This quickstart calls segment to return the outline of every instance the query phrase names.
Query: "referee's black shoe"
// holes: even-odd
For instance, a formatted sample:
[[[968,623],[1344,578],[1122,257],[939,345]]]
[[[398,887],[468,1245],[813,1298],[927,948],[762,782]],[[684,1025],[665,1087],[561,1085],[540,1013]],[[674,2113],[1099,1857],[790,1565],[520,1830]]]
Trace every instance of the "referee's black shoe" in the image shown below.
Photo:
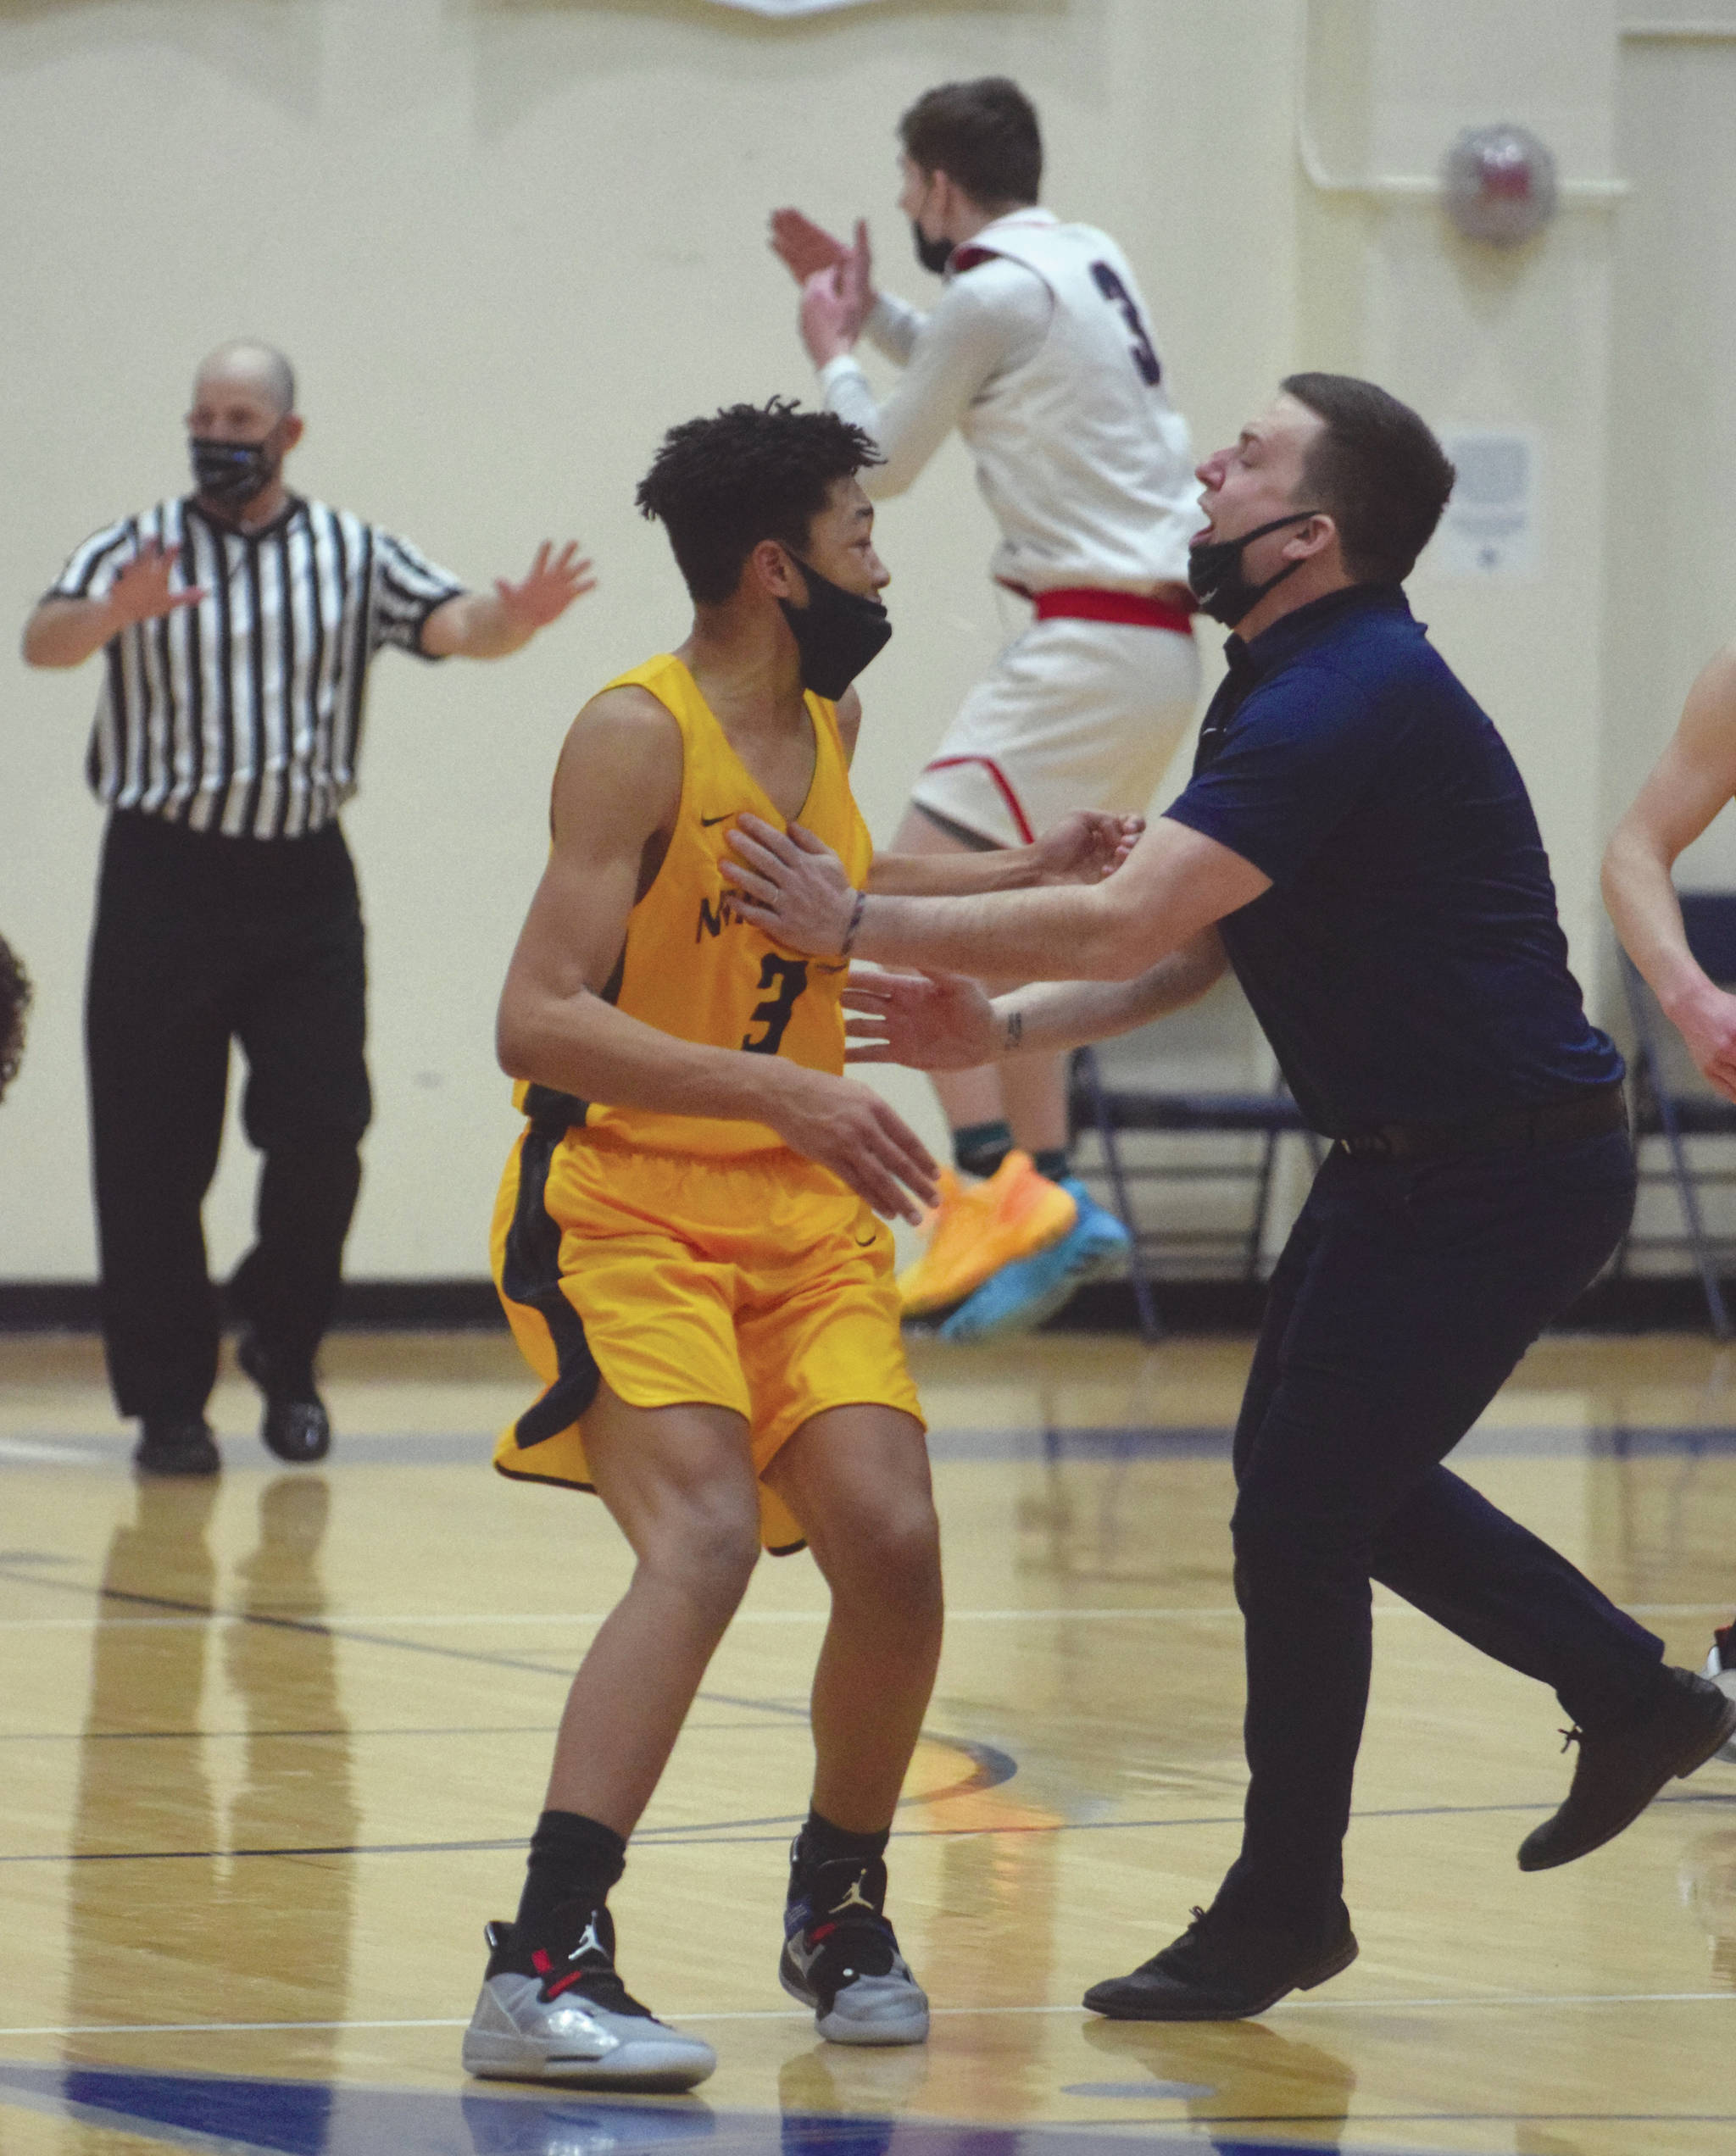
[[[222,1462],[210,1430],[203,1415],[197,1414],[151,1414],[142,1419],[140,1436],[131,1459],[136,1472],[144,1475],[171,1477],[207,1476],[218,1473]]]
[[[237,1337],[236,1355],[239,1364],[265,1396],[260,1436],[267,1448],[287,1463],[310,1464],[323,1458],[331,1448],[331,1428],[329,1415],[314,1385],[311,1369],[293,1372],[281,1371],[252,1327],[245,1325]]]
[[[1194,1909],[1194,1921],[1182,1937],[1126,1976],[1100,1982],[1087,1992],[1082,2003],[1088,2009],[1115,2020],[1231,2020],[1261,2014],[1294,1988],[1311,1989],[1349,1966],[1358,1956],[1358,1944],[1341,1903],[1336,1920],[1312,1938],[1281,1927],[1260,1925],[1216,1910]]]
[[[1568,1795],[1557,1812],[1521,1843],[1516,1861],[1527,1872],[1555,1867],[1589,1853],[1621,1832],[1644,1810],[1669,1779],[1686,1777],[1718,1751],[1736,1731],[1736,1703],[1715,1684],[1683,1669],[1670,1666],[1661,1670],[1664,1684],[1654,1703],[1638,1716],[1615,1725],[1566,1731],[1566,1747],[1577,1742],[1580,1749]]]

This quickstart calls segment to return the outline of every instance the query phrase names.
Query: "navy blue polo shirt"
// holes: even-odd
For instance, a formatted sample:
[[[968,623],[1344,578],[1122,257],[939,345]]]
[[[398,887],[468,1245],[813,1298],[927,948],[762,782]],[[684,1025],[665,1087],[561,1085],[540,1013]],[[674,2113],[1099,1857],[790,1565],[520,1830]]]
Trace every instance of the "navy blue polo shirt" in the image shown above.
[[[1271,878],[1271,889],[1217,924],[1227,954],[1307,1121],[1327,1136],[1346,1136],[1393,1122],[1455,1122],[1561,1101],[1621,1078],[1624,1064],[1612,1042],[1588,1021],[1559,924],[1548,860],[1522,779],[1496,729],[1433,648],[1397,585],[1359,585],[1306,604],[1248,642],[1229,639],[1229,671],[1207,713],[1192,782],[1166,814],[1231,848]]]

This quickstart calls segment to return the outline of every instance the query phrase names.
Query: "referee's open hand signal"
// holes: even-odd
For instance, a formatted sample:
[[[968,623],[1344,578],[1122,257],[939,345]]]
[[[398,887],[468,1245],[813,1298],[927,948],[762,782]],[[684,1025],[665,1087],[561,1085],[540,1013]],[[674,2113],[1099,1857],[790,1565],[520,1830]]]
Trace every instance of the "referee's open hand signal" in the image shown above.
[[[136,557],[120,570],[108,596],[108,603],[117,626],[125,626],[166,615],[182,608],[198,603],[207,594],[203,587],[192,586],[172,590],[170,581],[179,560],[179,548],[164,548],[159,542],[144,542]]]
[[[555,557],[552,542],[540,544],[528,575],[517,585],[504,579],[495,579],[495,590],[503,609],[514,622],[537,631],[556,620],[575,600],[596,588],[593,561],[580,554],[577,542],[568,542]]]

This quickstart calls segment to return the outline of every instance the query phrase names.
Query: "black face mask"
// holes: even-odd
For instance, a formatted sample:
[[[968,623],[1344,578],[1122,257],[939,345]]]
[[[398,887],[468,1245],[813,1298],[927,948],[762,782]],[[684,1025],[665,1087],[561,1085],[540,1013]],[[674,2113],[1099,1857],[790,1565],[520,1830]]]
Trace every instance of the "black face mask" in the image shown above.
[[[1241,573],[1241,558],[1244,548],[1255,538],[1325,512],[1313,509],[1278,517],[1236,538],[1197,542],[1189,548],[1188,582],[1203,612],[1232,629],[1268,593],[1302,565],[1301,560],[1289,562],[1274,575],[1259,585],[1251,584]]]
[[[932,275],[940,275],[944,274],[954,248],[954,242],[944,238],[931,240],[923,232],[918,221],[911,219],[915,252],[920,265]]]
[[[809,603],[801,608],[783,599],[779,602],[798,647],[803,686],[828,701],[835,701],[887,644],[893,633],[887,608],[877,600],[852,593],[832,582],[797,556],[808,585]]]
[[[269,450],[270,436],[261,442],[251,444],[194,436],[189,442],[190,459],[198,493],[225,512],[237,514],[275,481],[281,461]]]

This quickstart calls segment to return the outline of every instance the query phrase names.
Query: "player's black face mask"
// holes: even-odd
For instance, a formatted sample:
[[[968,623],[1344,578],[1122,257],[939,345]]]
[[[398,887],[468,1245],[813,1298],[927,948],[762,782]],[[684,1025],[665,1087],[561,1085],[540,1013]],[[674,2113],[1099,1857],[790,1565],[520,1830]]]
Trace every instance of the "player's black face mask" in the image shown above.
[[[1278,517],[1236,538],[1195,542],[1189,549],[1188,582],[1202,611],[1232,629],[1271,591],[1303,565],[1300,560],[1289,562],[1273,576],[1255,586],[1242,574],[1241,558],[1244,548],[1255,538],[1325,512],[1312,509]]]
[[[943,275],[954,250],[954,243],[947,238],[930,239],[925,235],[918,221],[914,218],[911,221],[915,253],[921,266],[932,275]]]
[[[281,458],[272,453],[270,435],[257,444],[199,437],[189,439],[190,459],[198,493],[225,511],[237,514],[260,494],[275,478]]]
[[[803,686],[829,701],[836,701],[886,645],[893,633],[887,608],[877,600],[850,592],[829,581],[796,555],[808,586],[808,605],[798,608],[786,599],[779,602],[798,647]]]

